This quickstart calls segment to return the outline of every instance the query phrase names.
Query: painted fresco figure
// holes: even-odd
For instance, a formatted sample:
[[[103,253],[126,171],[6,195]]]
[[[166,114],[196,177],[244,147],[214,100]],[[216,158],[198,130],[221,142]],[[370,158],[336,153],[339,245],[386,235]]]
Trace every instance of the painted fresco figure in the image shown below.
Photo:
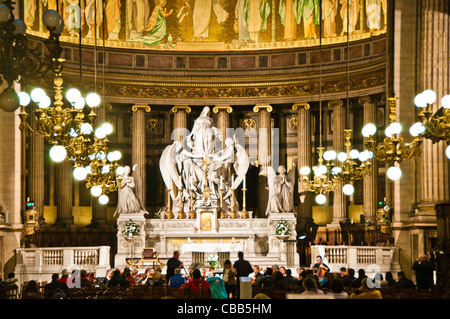
[[[156,45],[164,42],[165,38],[167,34],[167,28],[166,17],[170,16],[173,12],[173,9],[167,12],[166,6],[167,2],[166,0],[155,0],[156,5],[148,21],[146,31],[150,31],[151,33],[143,37],[143,43],[149,45]]]
[[[108,35],[108,40],[119,40],[119,35],[121,27],[121,0],[107,0],[105,9],[106,19],[106,27]]]
[[[301,3],[301,16],[303,17],[304,29],[304,35],[305,39],[317,39],[316,26],[320,24],[320,7],[319,0],[303,0]],[[299,14],[297,17],[299,18]]]
[[[322,3],[322,17],[324,21],[324,37],[336,37],[336,26],[337,4],[337,0],[323,0]]]
[[[284,35],[283,40],[288,41],[297,40],[297,29],[296,8],[299,4],[299,0],[280,0],[279,8],[279,12],[281,20],[281,23],[284,27]]]
[[[129,39],[132,40],[137,39],[142,37],[144,32],[149,15],[149,6],[147,0],[127,0],[126,4],[127,10],[127,23],[129,26]]]
[[[236,6],[235,9],[235,30],[238,34],[238,37],[240,41],[248,42],[250,39],[250,35],[248,31],[248,26],[245,18],[245,14],[244,7],[246,0],[237,0]]]
[[[78,0],[68,0],[65,4],[66,9],[64,13],[65,17],[65,24],[70,36],[79,37],[79,30],[84,24],[84,6],[83,8],[84,1],[82,1],[81,9]]]
[[[267,29],[267,19],[270,12],[270,0],[246,0],[244,6],[244,15],[248,26],[248,30],[250,37],[251,41],[256,43],[261,42],[261,32],[265,32]]]
[[[209,26],[211,18],[212,12],[213,10],[216,17],[217,23],[220,24],[226,21],[229,15],[229,13],[224,10],[220,4],[218,0],[195,0],[194,4],[193,15],[193,41],[197,40],[201,41],[210,37],[210,33]]]
[[[381,0],[366,0],[367,25],[371,32],[381,29]]]
[[[87,26],[89,30],[87,36],[86,34],[86,38],[93,38],[94,36],[93,28],[96,27],[96,35],[98,40],[100,37],[100,26],[103,19],[103,0],[87,0],[86,6],[85,9],[85,19]],[[97,9],[95,9],[95,5],[97,5]],[[95,17],[96,14],[96,19]]]
[[[342,5],[340,13],[343,23],[343,29],[341,35],[341,36],[345,34],[344,33],[348,32],[354,34],[356,29],[356,25],[359,17],[360,5],[359,0],[340,0],[340,4]],[[347,11],[348,13],[348,21],[347,18]]]

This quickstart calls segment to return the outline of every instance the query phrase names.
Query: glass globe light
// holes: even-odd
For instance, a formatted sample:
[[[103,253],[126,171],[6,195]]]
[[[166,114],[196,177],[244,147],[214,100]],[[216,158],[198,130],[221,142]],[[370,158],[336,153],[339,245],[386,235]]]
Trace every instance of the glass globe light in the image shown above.
[[[101,195],[102,193],[102,188],[100,186],[96,185],[91,188],[91,192],[92,196],[97,197]]]
[[[80,126],[80,130],[82,134],[86,134],[86,135],[90,134],[93,130],[92,125],[89,123],[84,123]]]
[[[90,107],[96,107],[100,104],[101,100],[99,95],[96,93],[89,93],[86,97],[86,104]]]
[[[106,205],[109,201],[109,197],[106,195],[103,195],[99,196],[99,203],[102,205]]]
[[[92,169],[91,166],[86,166],[85,169],[87,174],[91,174],[92,173]]]
[[[300,169],[300,174],[303,175],[309,175],[311,171],[311,169],[307,166],[305,166]]]
[[[343,162],[347,160],[347,154],[345,152],[341,152],[337,155],[337,159],[341,162]]]
[[[350,151],[349,154],[352,159],[354,159],[358,158],[360,153],[359,152],[358,150],[354,149]]]
[[[78,110],[80,110],[84,108],[85,104],[85,103],[84,99],[81,96],[73,103],[73,107]]]
[[[103,128],[101,127],[100,127],[96,129],[94,133],[96,138],[102,139],[106,137],[106,135]]]
[[[450,158],[450,145],[446,148],[446,152],[445,152],[447,157],[448,157],[449,160]]]
[[[448,109],[449,107],[450,109],[450,95],[448,95],[444,96],[441,100],[441,106]]]
[[[391,180],[395,181],[399,179],[401,177],[402,173],[400,168],[398,167],[393,166],[388,169],[386,173],[388,178]]]
[[[424,99],[427,104],[433,104],[436,100],[437,97],[435,92],[432,90],[425,90],[422,94]]]
[[[71,137],[78,137],[78,135],[73,127],[72,129],[71,127],[69,134]]]
[[[30,96],[33,101],[37,103],[41,101],[44,96],[46,96],[46,94],[44,90],[40,88],[36,88],[32,90]]]
[[[107,123],[102,124],[102,126],[101,127],[106,135],[110,135],[113,131],[113,126],[109,123],[105,122]]]
[[[323,155],[324,160],[329,161],[335,160],[337,156],[336,152],[333,150],[329,151],[326,151]]]
[[[50,150],[49,154],[51,158],[54,162],[61,162],[65,159],[67,155],[67,151],[66,150],[63,146],[59,145],[54,145]]]
[[[6,88],[0,95],[0,108],[3,110],[7,112],[13,112],[17,110],[19,108],[20,104],[20,100],[18,95],[14,89],[15,88]]]
[[[411,126],[410,131],[411,136],[416,137],[425,132],[425,126],[420,122],[416,122]]]
[[[10,18],[10,14],[11,14],[10,10],[7,6],[2,3],[0,3],[0,22],[7,22]]]
[[[394,122],[389,125],[390,129],[390,133],[396,135],[401,133],[402,129],[402,128],[401,124],[397,122]]]
[[[87,176],[87,172],[85,168],[83,167],[76,167],[73,172],[73,175],[76,180],[80,181],[84,180]]]
[[[325,204],[326,200],[326,196],[323,194],[318,194],[315,199],[317,204],[321,205]]]
[[[18,93],[17,94],[19,98],[19,104],[22,106],[26,106],[30,103],[31,99],[29,94],[26,92],[23,91]]]
[[[75,88],[70,88],[66,93],[66,98],[70,103],[74,103],[80,98],[82,98],[79,90]]]
[[[388,127],[387,126],[385,130],[385,134],[388,138],[392,138],[392,129],[390,125]]]
[[[38,104],[39,108],[44,109],[48,108],[51,104],[51,99],[46,95],[44,96],[43,96]]]
[[[344,194],[349,196],[353,194],[354,192],[354,186],[350,184],[345,184],[347,185],[344,185],[342,189]]]
[[[100,151],[102,152],[98,152],[96,155],[97,159],[102,160],[104,160],[106,157],[106,155],[104,151]]]
[[[414,100],[414,104],[417,106],[415,107],[423,108],[427,106],[427,103],[425,97],[421,92],[420,94],[416,95],[415,99]]]
[[[104,167],[103,165],[101,172],[104,174],[108,174],[110,171],[110,167],[109,165],[105,165]]]
[[[63,19],[60,19],[60,21],[58,25],[53,32],[58,35],[60,35],[64,30],[65,24]]]
[[[318,166],[316,171],[315,174],[318,175],[322,175],[326,174],[327,170],[327,167],[325,165],[322,165]]]
[[[26,25],[23,20],[17,19],[16,18],[13,22],[14,28],[15,26],[15,32],[14,30],[13,34],[18,34],[25,35],[26,31]]]
[[[369,123],[365,125],[362,130],[362,134],[364,137],[368,137],[374,135],[376,133],[377,129],[374,123]]]
[[[359,153],[358,159],[362,162],[364,162],[368,160],[369,158],[368,153],[366,151],[362,151],[364,152]]]
[[[42,16],[42,20],[44,24],[47,28],[55,28],[59,25],[61,18],[58,12],[54,10],[48,10],[44,12]]]
[[[122,156],[121,152],[119,151],[115,151],[116,155],[116,161],[120,160]]]
[[[342,168],[338,167],[334,167],[332,170],[332,174],[334,175],[338,175],[339,174],[342,172]]]
[[[124,167],[120,166],[118,168],[117,166],[116,173],[118,175],[123,175],[124,173]]]

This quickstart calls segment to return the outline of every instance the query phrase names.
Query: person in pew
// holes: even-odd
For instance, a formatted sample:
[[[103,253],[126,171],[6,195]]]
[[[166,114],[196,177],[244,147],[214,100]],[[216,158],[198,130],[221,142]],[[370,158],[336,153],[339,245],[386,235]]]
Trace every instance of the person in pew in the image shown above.
[[[152,286],[155,287],[163,287],[165,282],[164,281],[161,277],[161,272],[159,271],[155,271],[152,278],[152,282],[153,282]]]
[[[237,286],[237,277],[236,279],[237,274],[236,269],[233,268],[230,260],[226,260],[224,263],[223,275],[222,277],[225,287],[225,288],[228,298],[232,299],[236,298]],[[255,265],[253,268],[255,269]]]
[[[433,266],[431,262],[427,259],[426,255],[420,255],[418,259],[414,262],[413,267],[414,272],[415,270],[417,286],[418,289],[422,289],[429,290],[433,285]]]
[[[272,290],[287,290],[289,287],[286,281],[285,282],[283,274],[280,271],[276,271],[273,276],[272,286]]]
[[[344,291],[344,286],[342,282],[342,279],[334,278],[334,280],[333,278],[329,284],[330,293],[329,291],[328,295],[334,296],[334,299],[347,299],[349,298],[348,294]]]
[[[304,291],[300,293],[306,295],[323,295],[324,293],[322,290],[318,289],[317,281],[313,278],[314,277],[309,275],[303,280],[302,284]]]
[[[265,271],[263,276],[257,284],[258,287],[261,288],[268,288],[272,286],[273,280],[273,269],[269,267],[267,267]]]
[[[199,291],[206,292],[210,292],[210,287],[209,283],[201,278],[201,273],[199,269],[194,269],[192,273],[192,280],[179,287],[179,289],[182,289],[183,287],[187,290],[193,292],[201,292]]]
[[[185,279],[181,274],[181,270],[180,268],[176,268],[174,271],[174,276],[171,277],[169,281],[169,287],[172,288],[178,288],[185,283]]]
[[[122,275],[119,269],[116,269],[114,272],[112,277],[108,284],[108,287],[121,287],[123,288],[128,287],[130,286],[130,282]]]
[[[344,287],[348,287],[352,286],[352,284],[355,279],[355,271],[353,268],[349,268],[346,270],[346,274],[342,277],[342,282],[344,286]]]
[[[42,293],[40,292],[36,281],[31,279],[23,291],[22,294],[22,299],[43,299],[44,297]]]
[[[398,279],[396,284],[395,287],[398,288],[415,288],[415,284],[411,280],[407,279],[404,272],[403,271],[399,271],[397,275]]]
[[[357,289],[351,294],[349,298],[352,299],[383,299],[382,296],[381,292],[377,289],[376,290],[375,284],[368,283],[369,277],[368,279],[367,277],[362,279],[361,283],[361,287]]]
[[[387,282],[387,287],[394,287],[396,283],[395,278],[394,280],[392,272],[388,271],[387,273],[386,271],[385,279]]]
[[[50,299],[55,298],[57,294],[59,297],[66,298],[69,296],[69,289],[66,283],[59,282],[59,274],[56,273],[52,275],[52,278],[51,282],[44,286],[44,298]],[[63,294],[63,296],[60,295]]]
[[[298,279],[293,276],[292,277],[292,273],[291,269],[286,269],[286,274],[284,278],[289,288],[290,287],[298,287]]]
[[[365,274],[365,270],[361,268],[361,269],[358,270],[358,278],[354,279],[352,283],[352,287],[354,288],[358,288],[361,287],[362,283],[362,280],[365,278],[367,278],[367,275]]]

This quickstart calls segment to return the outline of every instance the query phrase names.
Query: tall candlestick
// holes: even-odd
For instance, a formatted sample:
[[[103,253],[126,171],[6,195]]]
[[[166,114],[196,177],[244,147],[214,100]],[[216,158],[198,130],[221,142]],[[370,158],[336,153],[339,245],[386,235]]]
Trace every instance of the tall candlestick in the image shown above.
[[[220,189],[223,189],[223,176],[220,176]]]
[[[245,190],[246,186],[246,178],[244,175],[243,183],[243,187]]]

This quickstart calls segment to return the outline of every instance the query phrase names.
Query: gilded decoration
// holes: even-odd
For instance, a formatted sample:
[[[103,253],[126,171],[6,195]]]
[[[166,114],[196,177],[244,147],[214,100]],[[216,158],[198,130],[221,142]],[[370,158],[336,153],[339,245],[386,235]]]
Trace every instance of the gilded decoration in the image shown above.
[[[294,116],[290,118],[288,124],[290,130],[294,132],[297,132],[298,130],[298,116]]]
[[[161,122],[157,119],[152,118],[152,119],[147,120],[146,125],[146,130],[151,134],[156,134],[160,132],[161,128]]]
[[[387,1],[375,0],[355,0],[350,2],[349,9],[346,1],[251,0],[109,0],[105,4],[103,17],[103,2],[91,0],[82,1],[70,0],[55,0],[51,1],[27,0],[25,4],[24,19],[28,33],[42,37],[46,37],[45,27],[40,19],[36,19],[38,13],[50,9],[57,10],[57,3],[65,28],[61,35],[61,41],[76,44],[94,45],[95,41],[104,40],[106,46],[116,48],[133,48],[153,50],[180,51],[260,50],[319,46],[319,25],[323,26],[323,44],[346,43],[348,34],[351,41],[355,41],[386,33],[387,10]]]
[[[243,120],[241,126],[245,132],[250,133],[255,131],[257,127],[257,124],[255,120],[251,118],[247,118]]]

